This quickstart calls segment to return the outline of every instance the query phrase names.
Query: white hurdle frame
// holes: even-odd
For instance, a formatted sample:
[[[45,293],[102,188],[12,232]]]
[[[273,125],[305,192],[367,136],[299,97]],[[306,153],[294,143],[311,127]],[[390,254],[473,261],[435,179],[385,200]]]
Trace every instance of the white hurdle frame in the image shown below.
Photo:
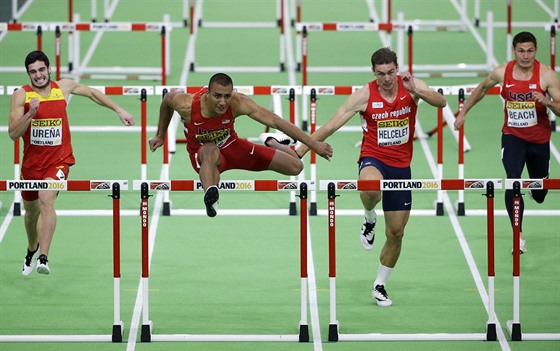
[[[329,341],[438,341],[465,340],[496,340],[496,320],[494,304],[494,233],[493,229],[494,223],[493,201],[495,188],[502,189],[502,179],[412,179],[405,180],[320,180],[320,190],[327,190],[328,204],[329,260],[329,289],[330,297]],[[487,290],[488,296],[488,319],[486,325],[486,333],[438,333],[384,334],[379,333],[359,334],[339,334],[339,324],[336,315],[336,249],[335,244],[336,210],[335,203],[336,191],[399,190],[427,190],[431,191],[438,190],[459,190],[457,189],[482,190],[486,188],[488,224],[488,286]]]
[[[123,22],[99,23],[79,22],[79,16],[75,16],[75,22],[33,22],[11,23],[0,22],[0,32],[19,31],[31,31],[39,33],[46,31],[52,31],[67,32],[69,38],[68,45],[69,67],[65,68],[58,67],[61,71],[53,70],[57,75],[61,73],[94,79],[126,79],[135,80],[148,79],[152,80],[156,78],[161,79],[162,84],[166,85],[166,78],[170,71],[170,32],[172,28],[168,21],[160,22],[139,23]],[[117,67],[82,67],[80,55],[80,31],[99,32],[128,32],[133,31],[160,32],[162,39],[161,51],[162,61],[160,67],[153,68],[139,67],[135,68]],[[25,72],[25,67],[19,67],[4,66],[0,68],[0,72]],[[61,42],[57,41],[58,52]]]
[[[15,191],[30,190],[53,191],[113,191],[110,196],[113,200],[113,289],[114,293],[112,334],[102,335],[103,334],[95,335],[90,334],[86,335],[23,335],[0,335],[0,342],[122,342],[124,331],[124,325],[121,318],[121,300],[120,295],[121,289],[120,280],[121,276],[120,261],[120,197],[121,190],[128,190],[128,181],[124,180],[69,180],[65,181],[53,180],[0,180],[0,191]]]
[[[219,183],[218,187],[223,191],[237,190],[242,191],[292,191],[299,188],[300,206],[300,275],[301,297],[301,310],[298,334],[280,335],[266,335],[262,334],[250,335],[215,334],[153,334],[153,323],[150,319],[149,314],[149,243],[148,220],[150,191],[203,191],[201,182],[194,180],[159,180],[141,181],[135,180],[132,189],[141,191],[141,215],[142,249],[142,315],[141,342],[164,341],[226,341],[237,342],[268,341],[283,342],[287,341],[298,342],[309,342],[307,291],[307,283],[308,279],[307,266],[308,238],[308,225],[307,196],[308,188],[315,188],[314,182],[283,180],[241,180]],[[231,186],[232,182],[235,186]]]
[[[284,1],[289,0],[276,0],[276,22],[208,22],[203,20],[203,0],[198,0],[196,8],[191,0],[190,5],[191,22],[190,29],[190,39],[193,43],[189,46],[192,50],[190,61],[190,72],[209,72],[213,73],[223,71],[241,73],[253,73],[257,72],[262,73],[276,73],[285,71],[286,61],[285,35],[284,31],[285,11]],[[228,67],[200,66],[196,64],[196,39],[198,29],[205,28],[222,28],[226,29],[253,28],[275,28],[279,28],[279,67],[271,66],[232,66]]]

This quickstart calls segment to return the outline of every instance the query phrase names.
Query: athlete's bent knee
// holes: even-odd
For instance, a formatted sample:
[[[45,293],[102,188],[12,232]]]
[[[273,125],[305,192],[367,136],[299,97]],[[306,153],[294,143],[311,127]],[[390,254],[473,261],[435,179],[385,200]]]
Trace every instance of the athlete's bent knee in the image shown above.
[[[288,176],[289,175],[293,175],[294,176],[299,174],[303,171],[304,165],[302,161],[301,160],[297,160],[291,165]]]

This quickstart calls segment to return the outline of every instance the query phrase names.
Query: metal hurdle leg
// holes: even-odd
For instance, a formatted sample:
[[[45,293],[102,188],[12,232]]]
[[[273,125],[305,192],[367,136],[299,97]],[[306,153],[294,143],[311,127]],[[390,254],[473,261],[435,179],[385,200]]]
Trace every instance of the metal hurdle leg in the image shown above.
[[[483,195],[487,197],[487,239],[488,283],[488,317],[486,339],[488,341],[496,341],[497,339],[495,314],[494,277],[495,279],[494,242],[494,183],[490,180],[486,186],[486,193]]]
[[[308,190],[306,182],[302,182],[300,185],[300,195],[299,193],[300,201],[300,265],[301,287],[301,318],[299,326],[299,342],[309,342],[309,330],[307,318],[308,307],[307,304],[307,286],[308,282],[307,259],[307,250],[308,252],[307,243],[308,214],[307,205]]]
[[[124,326],[120,314],[120,279],[121,275],[120,268],[120,184],[116,181],[112,186],[112,195],[108,195],[113,199],[113,261],[114,274],[113,272],[114,280],[114,322],[112,330],[112,342],[122,342],[124,330]]]
[[[516,180],[513,184],[513,253],[513,319],[507,322],[508,330],[513,341],[521,341],[522,339],[519,311],[520,301],[519,296],[520,260],[520,231],[521,201],[520,182]]]
[[[330,302],[330,317],[328,337],[328,341],[338,341],[338,326],[339,324],[336,318],[336,251],[335,238],[336,240],[335,232],[336,228],[335,203],[335,198],[337,197],[334,183],[328,183],[328,218],[329,240],[329,280]]]
[[[149,318],[149,284],[148,280],[149,276],[149,237],[148,214],[149,205],[148,200],[150,196],[147,183],[143,182],[141,186],[141,217],[142,239],[142,316],[141,339],[142,342],[151,342],[151,340],[153,325]]]

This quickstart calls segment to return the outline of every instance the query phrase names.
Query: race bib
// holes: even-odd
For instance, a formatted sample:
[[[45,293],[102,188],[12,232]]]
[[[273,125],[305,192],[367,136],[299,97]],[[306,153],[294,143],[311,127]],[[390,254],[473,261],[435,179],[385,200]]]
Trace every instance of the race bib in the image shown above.
[[[62,118],[49,118],[45,119],[41,119],[33,120],[31,122],[30,145],[46,146],[58,146],[62,144]]]
[[[399,119],[382,120],[377,123],[378,133],[378,146],[386,146],[401,145],[407,143],[409,139],[409,134],[410,130],[409,125],[409,118]]]
[[[521,102],[511,101],[506,101],[507,121],[507,126],[517,128],[524,128],[536,125],[537,123],[537,118],[536,105],[534,101]]]
[[[205,130],[194,135],[201,145],[208,142],[215,143],[218,147],[222,147],[231,136],[229,128],[222,128],[224,129],[210,130]]]

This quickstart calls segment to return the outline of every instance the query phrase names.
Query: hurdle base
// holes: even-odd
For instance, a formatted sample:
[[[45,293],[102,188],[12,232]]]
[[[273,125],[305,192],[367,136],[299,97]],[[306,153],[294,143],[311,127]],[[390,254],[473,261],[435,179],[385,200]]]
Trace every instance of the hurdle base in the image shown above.
[[[141,328],[141,342],[151,342],[152,330],[153,325],[151,321],[150,320],[149,324],[143,324]]]
[[[308,125],[307,121],[302,121],[302,125],[301,129],[306,132],[308,132]]]
[[[15,216],[21,216],[21,203],[17,202],[14,203],[13,214]]]
[[[329,324],[328,339],[329,342],[338,342],[339,338],[338,329],[338,324]]]
[[[512,342],[513,341],[520,341],[522,340],[521,327],[520,323],[515,323],[511,320],[507,322],[507,324],[508,330],[510,334]]]
[[[290,202],[289,209],[289,215],[291,216],[293,216],[297,215],[297,210],[296,203],[294,202]]]
[[[307,324],[300,324],[299,327],[299,342],[309,342],[309,328]]]
[[[436,215],[438,216],[442,216],[444,215],[444,211],[443,204],[442,202],[437,202],[436,205]]]
[[[488,323],[487,326],[486,340],[489,341],[495,341],[497,340],[496,325],[497,324],[492,323]]]
[[[164,202],[163,205],[162,214],[165,216],[170,216],[171,212],[170,206],[170,202]]]
[[[194,72],[195,70],[195,63],[193,62],[191,62],[189,70],[191,71],[189,72]]]
[[[113,343],[122,342],[124,330],[122,321],[120,321],[119,324],[114,324],[112,328],[112,341]]]
[[[465,216],[465,206],[464,202],[460,202],[458,203],[457,204],[457,215],[460,216]]]
[[[312,202],[311,204],[310,202],[310,207],[309,214],[313,216],[317,216],[317,204],[316,202]]]

